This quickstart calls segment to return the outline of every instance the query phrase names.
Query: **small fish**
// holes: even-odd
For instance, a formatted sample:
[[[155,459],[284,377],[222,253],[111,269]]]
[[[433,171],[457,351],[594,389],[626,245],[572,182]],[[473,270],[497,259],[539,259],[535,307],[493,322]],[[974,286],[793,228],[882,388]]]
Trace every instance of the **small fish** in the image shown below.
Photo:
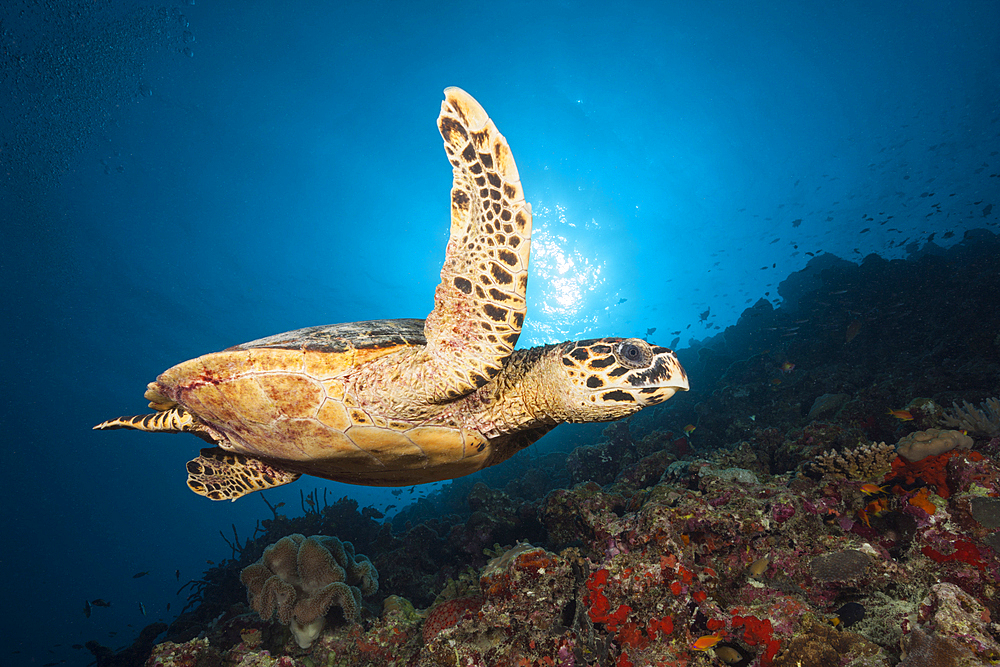
[[[386,505],[385,511],[388,511],[397,507],[397,505],[395,504],[391,504],[387,506]]]
[[[914,418],[910,411],[906,410],[890,410],[886,413],[902,421],[912,421]]]
[[[697,651],[704,651],[713,647],[721,641],[721,635],[717,634],[712,634],[710,635],[706,635],[699,638],[691,645],[691,649]]]
[[[696,430],[696,428],[693,424],[689,424],[685,426],[684,425],[683,430],[686,435],[690,435],[692,433]]]
[[[621,298],[618,303],[619,303],[619,305],[624,303],[628,301],[627,300],[626,298]]]
[[[395,496],[398,496],[402,494],[402,489],[395,489],[391,491],[391,494]]]
[[[91,605],[99,607],[110,607],[111,603],[106,601],[102,599],[96,599],[91,601]]]
[[[831,624],[840,629],[848,627],[862,620],[865,615],[865,609],[860,603],[854,602],[849,602],[836,611],[834,618],[830,620]]]
[[[135,574],[131,577],[135,579],[140,578],[146,576],[150,574],[150,571],[143,571]]]
[[[654,334],[657,329],[655,328],[657,327],[651,327],[653,328],[648,328],[646,334],[648,336]]]
[[[849,343],[857,336],[861,329],[862,325],[859,320],[852,320],[847,329],[845,333],[845,343]]]
[[[865,483],[859,488],[863,493],[870,496],[879,495],[886,492],[887,487],[878,485],[873,483]]]
[[[742,654],[734,648],[727,646],[719,646],[715,648],[716,657],[717,657],[727,664],[735,664],[742,661],[744,659]]]
[[[859,518],[871,529],[870,517],[879,517],[885,512],[888,506],[888,498],[880,498],[872,501],[863,509],[859,511]]]
[[[92,608],[90,603],[89,600],[85,600],[84,612],[85,616],[85,617],[89,618],[91,616]]]
[[[179,569],[176,569],[175,572],[175,576],[178,581],[179,581],[180,576],[180,572]]]
[[[207,560],[207,558],[205,562],[209,565],[213,565],[213,567],[216,563],[212,560]]]
[[[166,611],[170,612],[169,611],[171,606],[172,605],[168,602],[166,606]]]
[[[284,506],[285,504],[285,502],[283,501],[278,503],[275,506],[275,508],[280,508]]]
[[[785,361],[780,367],[781,372],[786,373],[791,373],[795,368],[795,364],[789,361]]]
[[[141,610],[142,615],[146,616],[146,610],[142,602],[139,602],[138,605],[140,612]]]
[[[752,562],[747,568],[748,573],[752,576],[759,576],[767,570],[771,561],[771,556],[767,555]]]

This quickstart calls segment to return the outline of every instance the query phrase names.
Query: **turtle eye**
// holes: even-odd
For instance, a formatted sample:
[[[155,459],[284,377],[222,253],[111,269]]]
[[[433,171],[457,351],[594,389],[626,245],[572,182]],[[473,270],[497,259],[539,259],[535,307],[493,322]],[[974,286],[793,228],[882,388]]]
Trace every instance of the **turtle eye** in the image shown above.
[[[652,359],[652,355],[648,347],[638,342],[627,341],[621,343],[616,350],[616,355],[620,363],[625,366],[631,368],[643,368],[648,366]]]

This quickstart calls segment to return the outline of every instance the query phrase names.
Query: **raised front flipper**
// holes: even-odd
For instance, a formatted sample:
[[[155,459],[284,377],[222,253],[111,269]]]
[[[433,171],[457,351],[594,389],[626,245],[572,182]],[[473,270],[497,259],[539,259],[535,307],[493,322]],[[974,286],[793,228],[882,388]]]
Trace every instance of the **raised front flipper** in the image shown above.
[[[516,344],[524,320],[532,218],[530,204],[526,203],[511,150],[482,107],[467,93],[454,87],[446,89],[438,124],[453,171],[450,237],[433,310],[425,321],[426,353],[435,371],[431,400],[442,401],[457,398],[482,386],[498,373]]]

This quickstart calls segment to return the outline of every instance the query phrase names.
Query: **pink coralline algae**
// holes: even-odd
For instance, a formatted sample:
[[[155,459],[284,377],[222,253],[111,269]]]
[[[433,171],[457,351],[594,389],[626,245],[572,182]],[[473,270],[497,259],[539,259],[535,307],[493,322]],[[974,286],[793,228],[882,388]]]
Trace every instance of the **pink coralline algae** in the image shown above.
[[[776,522],[783,523],[791,518],[795,513],[795,509],[794,505],[790,504],[776,503],[772,508],[772,516]]]

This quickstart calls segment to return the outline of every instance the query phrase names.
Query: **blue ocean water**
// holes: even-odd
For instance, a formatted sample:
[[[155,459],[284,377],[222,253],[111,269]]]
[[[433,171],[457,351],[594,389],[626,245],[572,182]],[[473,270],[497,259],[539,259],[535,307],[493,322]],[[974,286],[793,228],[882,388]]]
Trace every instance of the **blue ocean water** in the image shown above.
[[[216,504],[187,491],[183,466],[201,443],[191,437],[90,431],[102,419],[145,411],[144,385],[176,362],[274,333],[322,323],[425,315],[431,310],[448,231],[450,172],[435,124],[444,87],[462,86],[486,108],[512,148],[535,217],[528,317],[520,346],[602,335],[636,336],[679,347],[718,333],[761,297],[779,305],[776,284],[824,251],[856,262],[869,253],[904,258],[932,237],[945,248],[974,227],[996,228],[1000,164],[1000,6],[993,2],[895,2],[503,3],[285,3],[192,1],[153,6],[130,2],[9,2],[0,11],[0,199],[4,373],[1,531],[7,576],[0,664],[87,664],[91,656],[70,646],[91,639],[122,647],[152,618],[169,619],[184,604],[176,589],[231,552],[219,533],[247,535],[267,510],[257,497]],[[390,492],[308,478],[267,493],[270,502],[299,506],[301,490],[318,489],[380,507],[399,502]],[[85,617],[84,600],[111,601]]]

